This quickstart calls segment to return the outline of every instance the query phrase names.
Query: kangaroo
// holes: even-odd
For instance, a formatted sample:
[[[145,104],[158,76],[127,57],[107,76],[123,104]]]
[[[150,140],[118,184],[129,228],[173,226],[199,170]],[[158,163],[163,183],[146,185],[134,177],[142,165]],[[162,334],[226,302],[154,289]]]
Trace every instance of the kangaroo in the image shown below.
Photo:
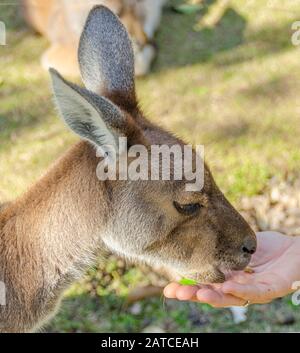
[[[126,29],[114,13],[104,6],[96,6],[91,10],[81,36],[78,53],[81,74],[85,87],[81,87],[67,81],[54,69],[50,70],[55,100],[59,112],[66,125],[82,139],[56,162],[45,175],[22,196],[0,210],[0,280],[6,285],[6,305],[0,307],[0,331],[5,332],[26,332],[36,330],[55,314],[63,292],[69,284],[79,278],[98,256],[104,257],[110,251],[130,260],[163,267],[173,273],[194,278],[203,283],[224,282],[226,270],[240,270],[247,266],[256,247],[255,235],[247,223],[231,205],[218,188],[207,165],[204,172],[204,185],[201,191],[186,191],[187,180],[120,180],[99,180],[96,171],[100,159],[98,150],[108,143],[117,150],[120,136],[128,138],[128,146],[141,145],[146,146],[166,144],[170,146],[185,144],[170,133],[148,121],[139,108],[135,90],[133,49]]]
[[[110,8],[114,13],[118,15],[129,33],[133,41],[135,54],[135,75],[140,76],[145,75],[149,72],[152,62],[156,54],[156,48],[152,41],[155,33],[159,25],[163,6],[166,0],[56,0],[22,0],[22,7],[24,16],[28,23],[37,31],[49,39],[51,44],[49,49],[42,55],[42,66],[47,69],[50,67],[54,67],[62,73],[71,76],[79,76],[79,70],[77,62],[77,49],[80,35],[89,12],[93,5],[97,5],[101,4]]]

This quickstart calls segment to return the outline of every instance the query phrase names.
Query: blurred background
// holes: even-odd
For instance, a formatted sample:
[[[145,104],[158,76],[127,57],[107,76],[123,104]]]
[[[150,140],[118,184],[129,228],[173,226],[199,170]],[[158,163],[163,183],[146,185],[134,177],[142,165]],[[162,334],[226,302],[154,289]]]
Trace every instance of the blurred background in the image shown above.
[[[166,4],[159,27],[154,39],[157,55],[149,74],[137,80],[137,90],[143,109],[149,118],[191,143],[204,144],[206,159],[221,189],[256,230],[276,230],[292,235],[300,235],[300,60],[300,49],[297,45],[297,21],[300,21],[300,2],[292,0],[230,0],[216,12],[218,1],[169,0]],[[136,287],[164,285],[165,279],[148,268],[126,264],[112,255],[105,264],[100,264],[89,270],[85,277],[67,291],[60,312],[44,330],[50,332],[240,332],[300,331],[300,306],[294,306],[289,297],[275,301],[271,304],[249,306],[246,322],[236,324],[229,309],[214,309],[207,305],[166,300],[153,289],[153,297],[136,300]],[[77,140],[63,125],[54,110],[47,71],[41,67],[40,58],[49,45],[48,40],[28,27],[22,18],[19,3],[0,0],[0,19],[6,26],[6,45],[0,45],[0,201],[8,201],[18,196],[45,171],[49,164]]]

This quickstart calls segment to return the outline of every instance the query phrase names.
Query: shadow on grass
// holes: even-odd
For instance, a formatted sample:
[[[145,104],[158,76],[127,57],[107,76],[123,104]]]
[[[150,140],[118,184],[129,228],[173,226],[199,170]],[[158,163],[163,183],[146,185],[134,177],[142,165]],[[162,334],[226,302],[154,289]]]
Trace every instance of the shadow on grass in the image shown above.
[[[88,294],[81,294],[64,300],[61,308],[58,314],[49,324],[45,329],[46,332],[104,332],[111,329],[111,325],[117,325],[117,320],[122,321],[121,312],[122,306],[123,308],[124,299],[116,295],[102,296],[92,296]],[[130,332],[137,329],[135,324],[127,322],[122,322],[122,326]]]
[[[217,26],[213,28],[205,28],[197,32],[193,28],[197,21],[199,14],[175,14],[169,10],[165,11],[160,29],[157,36],[157,40],[159,44],[159,55],[154,66],[154,71],[160,71],[166,68],[185,66],[208,61],[217,53],[230,50],[240,45],[244,39],[244,31],[246,27],[246,20],[234,8],[228,8]]]
[[[237,121],[231,121],[221,122],[223,123],[218,125],[210,132],[209,137],[210,143],[218,142],[222,141],[227,142],[231,141],[235,142],[240,138],[248,136],[250,128],[250,124],[247,122],[239,120],[235,120]]]
[[[291,27],[292,20],[282,24],[273,23],[257,30],[249,30],[246,37],[245,32],[247,24],[246,19],[235,9],[231,7],[226,10],[219,23],[213,28],[205,28],[200,31],[195,31],[194,27],[198,20],[199,16],[203,16],[205,12],[201,12],[196,14],[176,14],[169,9],[165,10],[163,16],[162,23],[157,35],[157,41],[159,45],[159,54],[154,65],[154,72],[158,72],[171,68],[188,66],[199,63],[212,62],[218,66],[226,66],[238,64],[251,60],[260,58],[293,48],[290,38],[292,34]],[[232,51],[232,55],[218,57],[217,54]],[[242,50],[238,51],[231,50],[241,46]],[[295,13],[294,21],[299,20]]]
[[[192,327],[196,330],[209,324],[206,305],[199,306],[193,303],[183,303],[173,300],[169,300],[163,303],[162,299],[156,298],[150,298],[137,302],[128,308],[124,304],[124,298],[112,293],[104,296],[92,296],[88,294],[77,295],[64,300],[62,307],[58,314],[43,330],[47,332],[117,332],[121,333],[150,332],[154,328],[167,332],[190,332]],[[213,311],[210,307],[209,312]]]
[[[205,304],[201,304],[168,300],[163,304],[161,300],[152,298],[135,303],[140,308],[138,312],[124,306],[124,298],[111,293],[104,296],[92,296],[86,293],[65,299],[59,312],[53,320],[43,330],[47,332],[64,332],[68,333],[77,332],[114,332],[125,333],[142,332],[154,327],[160,329],[164,332],[249,332],[276,332],[299,331],[300,319],[299,310],[290,303],[290,298],[278,299],[269,304],[261,305],[252,305],[249,309],[246,322],[235,324],[232,319],[232,315],[228,309],[215,309]]]
[[[4,22],[7,31],[18,31],[24,29],[25,25],[25,23],[21,15],[21,7],[18,1],[4,1],[4,3],[0,5],[0,21]]]
[[[293,88],[293,77],[289,76],[280,76],[282,77],[277,77],[258,83],[240,91],[245,97],[254,101],[257,101],[257,99],[264,100],[268,99],[269,100],[273,100],[287,97],[292,94]]]
[[[249,61],[254,59],[257,60],[264,57],[268,56],[294,48],[291,42],[292,31],[291,30],[291,23],[297,20],[300,18],[296,16],[288,22],[281,24],[272,23],[272,25],[261,28],[256,31],[250,31],[248,35],[245,44],[249,47],[239,52],[235,53],[227,58],[222,57],[221,60],[216,59],[215,63],[220,67],[234,65]]]

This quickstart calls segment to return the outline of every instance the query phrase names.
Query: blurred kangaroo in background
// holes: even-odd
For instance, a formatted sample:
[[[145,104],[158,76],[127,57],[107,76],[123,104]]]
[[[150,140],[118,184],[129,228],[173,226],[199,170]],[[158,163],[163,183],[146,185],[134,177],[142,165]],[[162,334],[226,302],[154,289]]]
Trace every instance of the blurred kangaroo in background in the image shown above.
[[[143,145],[149,149],[154,145],[183,146],[184,142],[147,120],[139,108],[135,90],[133,49],[125,28],[114,14],[104,6],[97,6],[90,12],[80,40],[78,58],[85,89],[67,81],[58,72],[52,69],[51,74],[55,100],[61,116],[69,128],[82,139],[54,164],[46,174],[21,197],[2,208],[0,212],[0,280],[6,285],[6,305],[0,305],[0,332],[32,331],[38,329],[55,313],[63,292],[70,283],[80,277],[99,255],[103,257],[110,251],[133,261],[166,268],[170,273],[195,279],[202,283],[223,282],[227,270],[240,270],[247,266],[256,248],[255,234],[245,221],[226,199],[217,186],[207,166],[204,171],[204,185],[201,191],[186,191],[187,180],[123,180],[119,177],[114,180],[99,181],[96,172],[99,161],[97,151],[108,144],[118,151],[120,137],[127,137],[128,146]]]
[[[22,10],[25,18],[32,27],[47,38],[51,44],[50,48],[42,55],[42,64],[44,68],[52,67],[69,76],[79,76],[79,71],[77,57],[77,51],[80,35],[89,12],[94,5],[105,5],[118,15],[130,34],[133,44],[135,55],[135,74],[139,76],[147,74],[150,70],[151,64],[156,54],[156,49],[153,43],[154,34],[159,26],[163,7],[166,0],[22,0]]]

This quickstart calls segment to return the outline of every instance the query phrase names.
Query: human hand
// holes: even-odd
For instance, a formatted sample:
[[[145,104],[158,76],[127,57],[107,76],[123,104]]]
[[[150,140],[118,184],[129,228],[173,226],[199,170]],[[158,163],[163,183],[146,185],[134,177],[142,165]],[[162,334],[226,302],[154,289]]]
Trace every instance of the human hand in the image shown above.
[[[190,300],[209,304],[215,307],[242,306],[248,302],[252,304],[259,303],[267,303],[277,298],[285,296],[292,292],[292,284],[296,281],[300,281],[300,237],[291,237],[275,232],[262,232],[257,234],[257,251],[252,257],[250,265],[255,273],[235,272],[223,283],[218,284],[191,286],[183,286],[177,283],[171,283],[164,288],[164,295],[168,298],[176,298],[180,300]]]

